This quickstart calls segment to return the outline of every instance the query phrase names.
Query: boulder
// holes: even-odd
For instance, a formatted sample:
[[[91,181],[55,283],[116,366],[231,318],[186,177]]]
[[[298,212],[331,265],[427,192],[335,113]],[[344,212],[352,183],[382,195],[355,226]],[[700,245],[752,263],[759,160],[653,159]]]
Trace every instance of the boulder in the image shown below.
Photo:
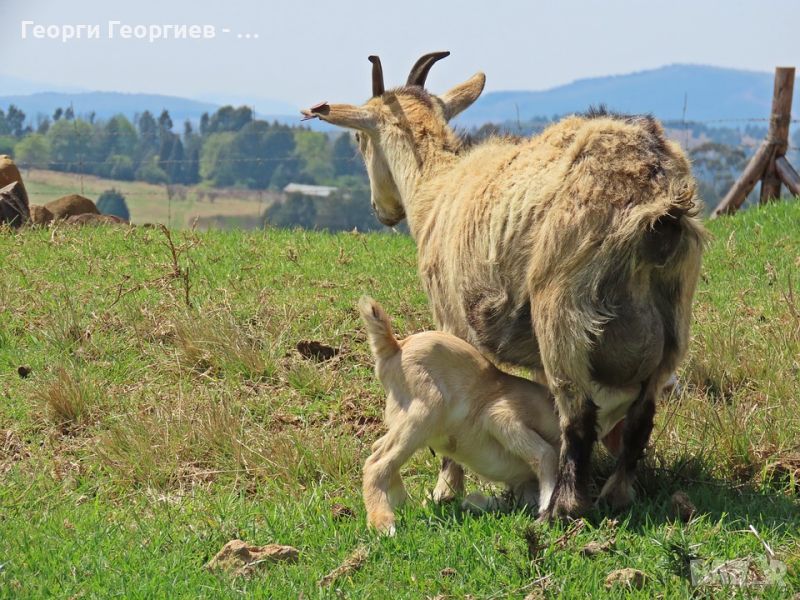
[[[20,182],[13,181],[0,189],[0,224],[5,223],[16,229],[20,227],[29,220],[29,212],[27,203],[22,200],[20,193]]]
[[[29,205],[29,198],[20,173],[12,158],[7,155],[0,155],[0,189],[13,182],[18,182],[17,194],[26,207]]]
[[[77,194],[71,194],[58,199],[44,205],[53,215],[54,219],[65,219],[71,216],[86,214],[100,214],[94,202],[87,198]]]
[[[43,226],[49,224],[54,218],[52,212],[44,206],[38,205],[30,205],[29,209],[30,215],[30,224]]]

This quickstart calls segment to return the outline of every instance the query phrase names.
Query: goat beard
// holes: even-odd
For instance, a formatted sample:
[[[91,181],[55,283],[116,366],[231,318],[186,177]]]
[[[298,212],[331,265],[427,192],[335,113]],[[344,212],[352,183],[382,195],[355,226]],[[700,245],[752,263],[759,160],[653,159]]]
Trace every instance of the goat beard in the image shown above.
[[[619,457],[622,445],[623,430],[625,423],[625,419],[623,418],[602,438],[602,442],[611,455],[615,458]]]

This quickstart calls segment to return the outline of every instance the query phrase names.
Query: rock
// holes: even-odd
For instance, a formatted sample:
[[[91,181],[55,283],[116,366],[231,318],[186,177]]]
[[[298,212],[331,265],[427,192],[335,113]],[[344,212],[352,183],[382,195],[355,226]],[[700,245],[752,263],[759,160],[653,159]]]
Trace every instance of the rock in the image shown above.
[[[69,225],[95,225],[120,225],[129,224],[128,221],[114,215],[109,215],[86,213],[84,214],[74,215],[65,219],[64,222]]]
[[[685,492],[681,491],[677,491],[671,496],[670,503],[670,512],[673,517],[678,519],[686,524],[693,518],[697,511],[695,506]]]
[[[638,569],[628,568],[611,571],[605,581],[605,585],[606,589],[610,589],[617,585],[629,588],[641,589],[647,581],[647,575]]]
[[[0,155],[0,189],[11,183],[16,182],[19,184],[18,189],[18,193],[22,202],[27,206],[29,205],[29,198],[20,173],[13,160],[9,155]]]
[[[282,562],[296,562],[299,556],[299,551],[294,547],[275,544],[271,544],[264,546],[252,546],[241,540],[236,539],[228,542],[223,547],[205,566],[206,569],[214,571],[223,571],[235,576],[248,576],[253,574],[258,567],[271,563]]]
[[[15,229],[19,228],[29,220],[29,211],[27,202],[23,201],[20,191],[20,182],[11,182],[0,189],[0,224],[5,223]]]
[[[614,548],[615,540],[611,539],[603,542],[593,541],[588,542],[580,551],[581,554],[586,557],[591,557],[609,551]]]
[[[44,206],[40,205],[30,205],[29,209],[30,213],[30,224],[43,226],[48,224],[55,218],[52,212]]]
[[[71,194],[58,199],[44,205],[53,215],[55,219],[65,219],[71,216],[85,214],[100,214],[94,202],[87,198],[77,194]]]

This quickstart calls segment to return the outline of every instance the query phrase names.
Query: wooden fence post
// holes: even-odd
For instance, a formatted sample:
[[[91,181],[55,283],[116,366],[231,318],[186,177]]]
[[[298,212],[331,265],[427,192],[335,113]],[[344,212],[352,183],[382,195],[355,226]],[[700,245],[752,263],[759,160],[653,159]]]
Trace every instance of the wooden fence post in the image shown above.
[[[793,193],[798,194],[800,183],[797,174],[785,157],[788,146],[788,138],[795,73],[795,67],[777,67],[775,73],[773,103],[768,136],[753,156],[738,179],[711,214],[711,218],[715,218],[722,214],[731,214],[741,206],[758,181],[762,182],[760,200],[762,204],[769,200],[780,196],[781,182]]]
[[[767,166],[763,176],[759,203],[764,204],[773,199],[780,198],[781,179],[777,171],[775,163],[776,159],[785,155],[788,148],[788,137],[791,114],[792,99],[795,76],[795,69],[778,67],[775,72],[774,91],[771,116],[768,135],[768,140],[775,144],[774,155]]]

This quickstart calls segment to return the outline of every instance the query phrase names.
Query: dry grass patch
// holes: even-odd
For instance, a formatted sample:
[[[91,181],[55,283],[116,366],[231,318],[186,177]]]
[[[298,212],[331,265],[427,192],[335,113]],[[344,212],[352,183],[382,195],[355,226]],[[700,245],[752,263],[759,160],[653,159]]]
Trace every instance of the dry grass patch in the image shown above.
[[[218,311],[209,313],[188,313],[174,319],[174,341],[182,367],[210,377],[221,377],[235,375],[251,380],[268,380],[275,376],[276,370],[274,355],[276,348],[275,340],[271,340],[268,344],[236,323],[232,314],[226,311]]]
[[[265,482],[296,494],[311,484],[326,480],[350,479],[360,472],[360,464],[364,455],[358,442],[335,429],[273,430],[260,426],[243,404],[216,401],[209,398],[204,402],[179,407],[162,405],[145,414],[132,414],[120,419],[99,439],[96,456],[115,478],[131,485],[164,489],[197,485],[212,481],[228,481],[245,488]]]
[[[71,433],[87,424],[96,416],[101,403],[100,393],[96,386],[88,381],[80,374],[74,374],[63,367],[59,367],[52,378],[34,393],[34,397],[45,409],[48,420],[54,424],[62,433]]]

